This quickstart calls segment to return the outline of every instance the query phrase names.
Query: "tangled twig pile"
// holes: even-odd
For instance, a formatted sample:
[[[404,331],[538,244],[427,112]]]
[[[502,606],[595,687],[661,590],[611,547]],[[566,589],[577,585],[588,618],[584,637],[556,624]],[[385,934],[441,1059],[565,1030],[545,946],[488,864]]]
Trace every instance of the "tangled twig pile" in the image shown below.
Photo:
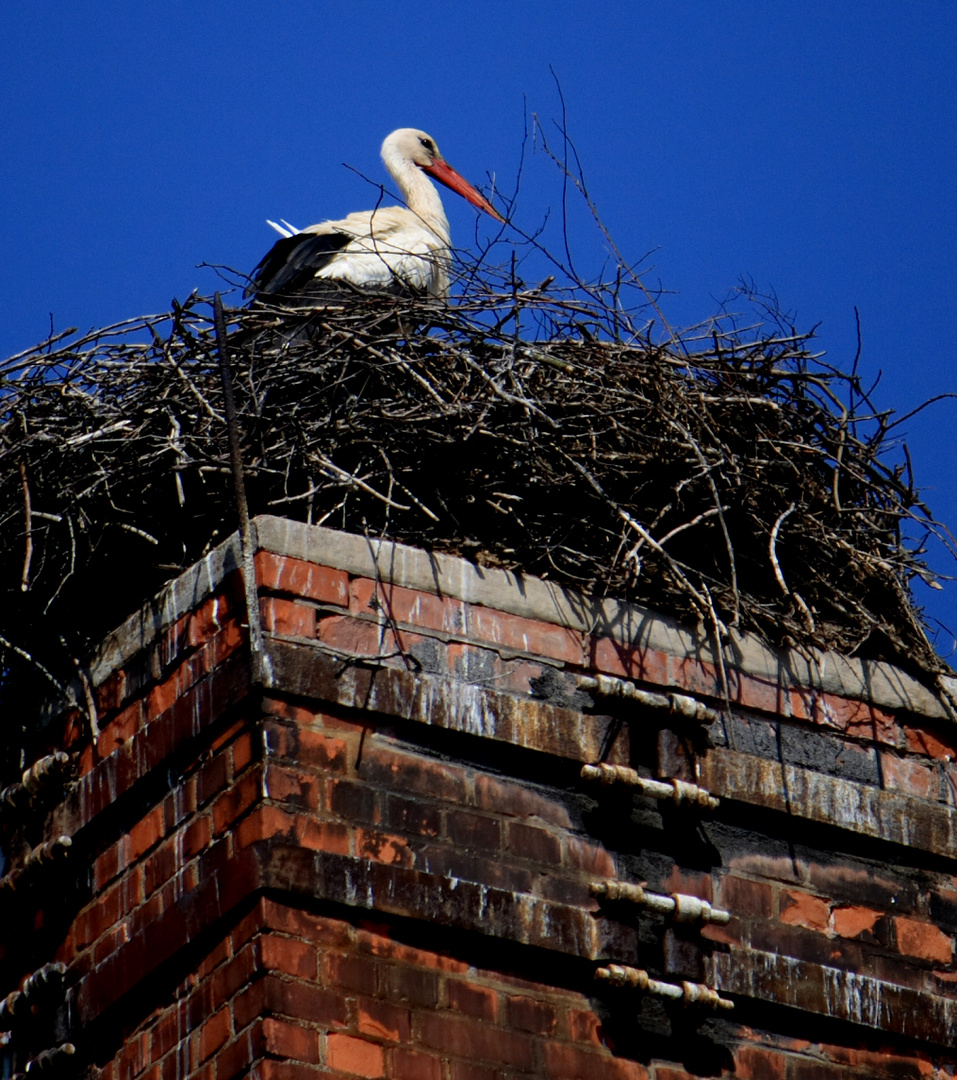
[[[808,337],[778,322],[743,331],[720,319],[657,345],[624,315],[619,298],[603,291],[568,293],[491,286],[473,280],[455,307],[419,299],[355,296],[316,312],[230,311],[230,351],[244,440],[243,458],[251,512],[270,512],[444,551],[642,603],[687,620],[754,631],[773,644],[810,645],[896,660],[928,673],[946,670],[925,637],[907,586],[913,576],[930,577],[919,555],[900,539],[906,520],[934,524],[902,470],[887,463],[889,418],[871,409],[855,377],[839,374],[810,352]],[[71,340],[62,335],[0,366],[0,647],[5,697],[34,680],[61,682],[72,676],[71,665],[113,625],[235,527],[222,390],[209,302],[193,297],[170,315],[144,318]]]

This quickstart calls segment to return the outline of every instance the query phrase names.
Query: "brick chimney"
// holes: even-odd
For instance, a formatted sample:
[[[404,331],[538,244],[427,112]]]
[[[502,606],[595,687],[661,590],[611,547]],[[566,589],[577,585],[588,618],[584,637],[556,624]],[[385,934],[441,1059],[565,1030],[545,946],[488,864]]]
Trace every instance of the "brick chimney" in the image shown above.
[[[775,654],[751,638],[732,639],[719,659],[709,641],[657,614],[444,556],[266,516],[255,521],[262,634],[258,678],[253,677],[236,538],[190,569],[104,642],[90,671],[100,734],[92,744],[84,716],[51,727],[51,752],[3,794],[0,960],[2,1075],[85,1076],[113,1080],[310,1080],[329,1077],[405,1080],[666,1080],[725,1075],[758,1080],[953,1077],[957,1071],[957,812],[957,729],[944,701],[890,665],[827,655]]]

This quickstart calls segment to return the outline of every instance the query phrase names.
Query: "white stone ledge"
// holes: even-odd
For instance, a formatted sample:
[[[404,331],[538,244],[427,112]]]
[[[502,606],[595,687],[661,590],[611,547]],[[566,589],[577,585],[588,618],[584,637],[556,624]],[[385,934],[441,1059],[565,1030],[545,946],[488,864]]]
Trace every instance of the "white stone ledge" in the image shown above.
[[[264,514],[254,520],[258,549],[338,569],[351,575],[368,577],[596,635],[609,637],[621,644],[655,650],[674,657],[714,663],[714,650],[706,635],[694,632],[670,618],[634,604],[592,598],[548,581],[493,568],[482,568],[461,557],[431,553],[396,542],[373,539]],[[957,719],[945,700],[911,676],[887,663],[847,658],[835,653],[813,652],[809,656],[772,650],[753,635],[735,635],[724,659],[729,667],[783,689],[812,690],[868,702],[890,711],[903,711],[930,718]],[[226,575],[240,565],[238,536],[234,534],[168,585],[156,597],[104,639],[91,666],[92,683],[99,684],[176,621],[210,596]],[[948,681],[957,693],[957,680]]]

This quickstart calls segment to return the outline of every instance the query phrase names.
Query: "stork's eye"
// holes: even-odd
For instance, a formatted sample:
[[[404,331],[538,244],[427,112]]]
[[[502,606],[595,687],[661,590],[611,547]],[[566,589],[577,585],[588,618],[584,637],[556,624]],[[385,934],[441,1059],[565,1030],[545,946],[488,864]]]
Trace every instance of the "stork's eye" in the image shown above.
[[[436,148],[434,143],[430,139],[426,138],[421,138],[420,141],[421,144],[429,153],[434,155],[436,152]]]

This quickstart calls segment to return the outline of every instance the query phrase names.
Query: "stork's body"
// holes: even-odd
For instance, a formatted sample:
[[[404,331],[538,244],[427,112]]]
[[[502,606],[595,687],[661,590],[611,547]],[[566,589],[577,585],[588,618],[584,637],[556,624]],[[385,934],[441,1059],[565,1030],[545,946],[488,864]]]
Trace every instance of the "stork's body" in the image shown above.
[[[499,221],[505,221],[492,205],[442,158],[433,140],[421,130],[405,128],[391,133],[382,144],[382,159],[402,194],[407,206],[390,206],[351,214],[341,220],[324,222],[285,236],[275,244],[253,272],[253,286],[258,297],[284,299],[314,292],[320,282],[391,291],[398,289],[446,296],[449,288],[450,230],[441,199],[429,176],[438,180]]]

